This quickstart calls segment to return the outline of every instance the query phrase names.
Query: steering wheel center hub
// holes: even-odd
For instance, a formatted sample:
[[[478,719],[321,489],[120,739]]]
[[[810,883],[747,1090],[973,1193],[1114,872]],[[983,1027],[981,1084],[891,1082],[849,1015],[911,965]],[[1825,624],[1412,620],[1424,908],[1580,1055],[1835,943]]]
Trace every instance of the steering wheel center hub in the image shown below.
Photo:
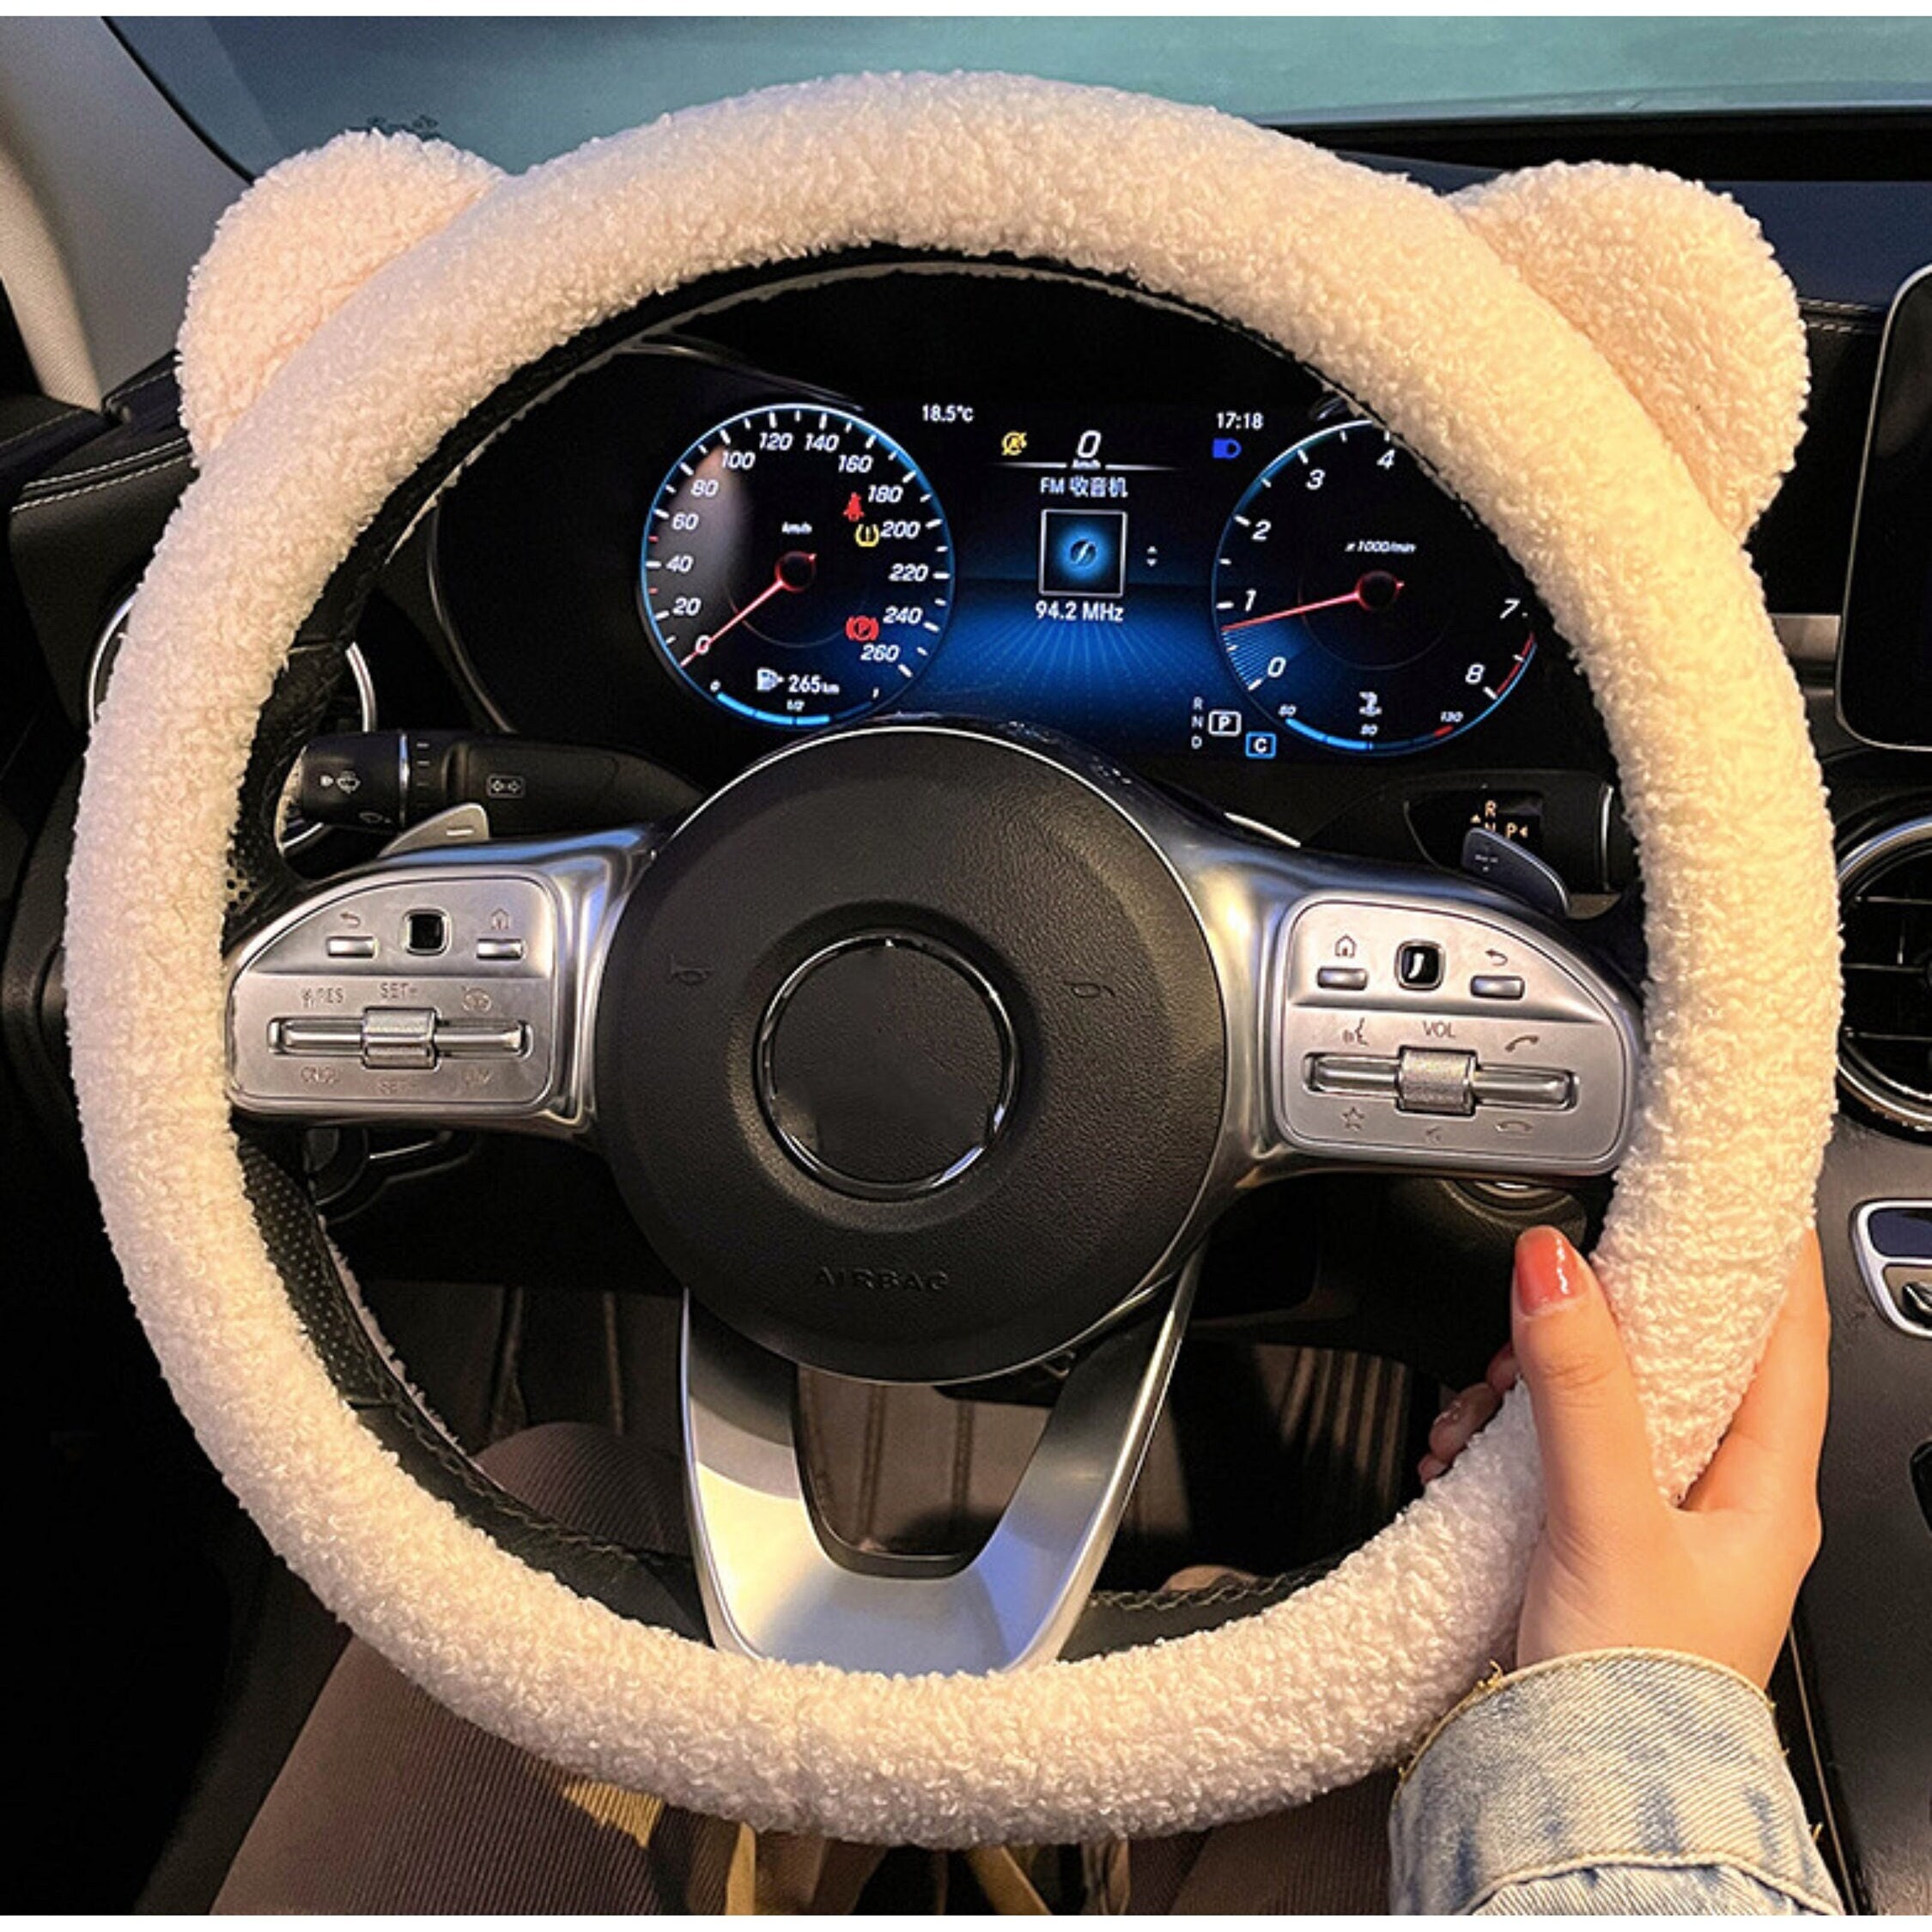
[[[993,1374],[1056,1352],[1100,1323],[1165,1261],[1188,1224],[1214,1156],[1226,1091],[1225,1018],[1211,957],[1192,902],[1155,846],[1097,778],[1044,749],[969,728],[909,724],[832,734],[787,750],[725,788],[683,825],[644,873],[614,935],[596,1024],[598,1133],[621,1188],[656,1247],[697,1297],[741,1331],[794,1360],[872,1379],[944,1382]]]
[[[757,1046],[757,1088],[766,1117],[785,1148],[805,1171],[841,1193],[878,1200],[913,1198],[957,1180],[987,1151],[1010,1114],[1018,1072],[1017,1045],[1002,1000],[987,977],[945,944],[917,933],[866,933],[833,943],[803,963],[780,988],[765,1013]]]

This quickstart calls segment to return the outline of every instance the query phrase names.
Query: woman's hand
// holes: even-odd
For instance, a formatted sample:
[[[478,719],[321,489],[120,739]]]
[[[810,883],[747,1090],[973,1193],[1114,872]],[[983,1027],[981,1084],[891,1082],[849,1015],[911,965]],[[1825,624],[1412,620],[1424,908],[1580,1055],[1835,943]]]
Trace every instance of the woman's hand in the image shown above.
[[[1421,1472],[1426,1482],[1446,1468],[1519,1377],[1528,1385],[1542,1455],[1546,1498],[1546,1525],[1533,1560],[1518,1631],[1518,1666],[1580,1651],[1615,1647],[1660,1648],[1708,1657],[1765,1685],[1777,1658],[1799,1585],[1820,1545],[1816,1473],[1826,1412],[1828,1315],[1818,1242],[1807,1234],[1759,1371],[1711,1462],[1678,1507],[1665,1503],[1654,1485],[1643,1414],[1621,1341],[1594,1273],[1562,1235],[1547,1227],[1528,1230],[1517,1242],[1512,1296],[1512,1344],[1492,1363],[1485,1382],[1465,1392],[1436,1424]]]

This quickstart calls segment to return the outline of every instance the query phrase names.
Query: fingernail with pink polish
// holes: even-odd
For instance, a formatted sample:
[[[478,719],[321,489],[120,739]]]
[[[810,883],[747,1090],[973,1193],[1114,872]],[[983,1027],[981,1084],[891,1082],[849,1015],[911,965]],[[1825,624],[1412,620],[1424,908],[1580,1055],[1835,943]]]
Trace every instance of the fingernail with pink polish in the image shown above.
[[[1581,1259],[1567,1239],[1553,1227],[1541,1226],[1528,1230],[1518,1238],[1515,1252],[1513,1290],[1517,1306],[1524,1315],[1535,1315],[1578,1298],[1584,1292],[1585,1282]]]

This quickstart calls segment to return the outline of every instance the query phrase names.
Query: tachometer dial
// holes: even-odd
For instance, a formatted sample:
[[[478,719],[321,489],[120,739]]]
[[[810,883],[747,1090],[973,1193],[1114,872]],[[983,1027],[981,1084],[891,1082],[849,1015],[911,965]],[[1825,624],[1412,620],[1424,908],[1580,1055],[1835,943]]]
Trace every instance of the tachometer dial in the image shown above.
[[[1534,608],[1528,590],[1495,543],[1384,429],[1365,420],[1327,427],[1284,453],[1261,474],[1236,506],[1220,539],[1213,583],[1214,621],[1233,671],[1253,705],[1284,727],[1329,746],[1374,753],[1414,750],[1466,731],[1498,706],[1528,667],[1535,646]]]
[[[825,726],[865,714],[906,690],[936,653],[951,609],[953,554],[943,508],[918,466],[889,435],[852,414],[814,404],[785,404],[745,411],[710,429],[683,454],[660,486],[648,514],[640,572],[643,612],[653,639],[677,674],[713,702],[763,724],[795,728]]]

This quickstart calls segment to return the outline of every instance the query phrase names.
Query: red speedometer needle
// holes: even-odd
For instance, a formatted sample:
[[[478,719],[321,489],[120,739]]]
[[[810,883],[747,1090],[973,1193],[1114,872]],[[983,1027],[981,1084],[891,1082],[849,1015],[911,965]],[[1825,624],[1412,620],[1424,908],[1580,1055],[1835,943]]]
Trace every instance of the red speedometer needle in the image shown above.
[[[1223,634],[1352,604],[1370,611],[1388,609],[1404,587],[1401,580],[1380,571],[1366,574],[1350,591],[1343,594],[1238,620],[1220,626]]]
[[[697,658],[708,653],[720,640],[780,592],[797,592],[807,588],[814,578],[817,554],[791,551],[780,557],[772,581],[760,594],[734,613],[716,632],[699,637],[691,653],[680,660],[681,667],[686,667]]]

